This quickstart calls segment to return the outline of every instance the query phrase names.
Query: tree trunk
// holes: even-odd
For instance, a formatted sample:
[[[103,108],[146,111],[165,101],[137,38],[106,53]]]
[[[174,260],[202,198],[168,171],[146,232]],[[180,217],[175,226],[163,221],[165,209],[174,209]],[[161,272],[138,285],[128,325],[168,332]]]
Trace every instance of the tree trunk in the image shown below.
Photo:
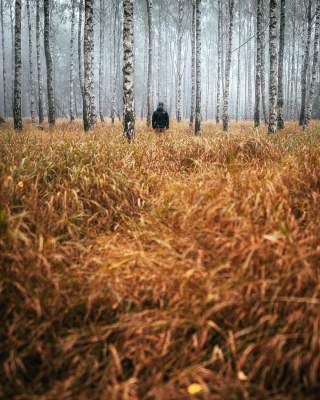
[[[265,125],[269,124],[268,123],[267,111],[266,100],[266,74],[265,53],[265,36],[266,22],[264,17],[263,19],[264,23],[263,24],[261,32],[261,96],[262,104],[263,116]],[[264,9],[263,7],[263,11],[262,15],[264,15]]]
[[[44,120],[43,109],[43,89],[42,82],[41,61],[41,57],[40,36],[40,0],[36,0],[36,41],[37,63],[37,71],[38,93],[38,108],[39,124],[42,124]]]
[[[312,27],[312,0],[309,0],[308,8],[307,25],[307,33],[305,49],[304,56],[304,62],[301,77],[301,108],[300,112],[299,125],[303,126],[305,122],[306,105],[307,83],[307,79],[309,64],[311,39]]]
[[[13,110],[14,128],[17,130],[22,130],[21,104],[21,75],[22,71],[21,56],[21,0],[16,0],[15,5],[15,28],[14,51],[14,58],[15,62],[14,73],[14,91]]]
[[[112,64],[112,69],[111,73],[112,85],[112,90],[111,111],[111,115],[112,125],[114,124],[116,111],[116,86],[117,81],[116,66],[116,56],[117,48],[116,50],[117,40],[117,34],[116,32],[117,28],[118,12],[119,8],[118,3],[116,3],[115,8],[114,20],[113,29],[113,43]]]
[[[96,112],[94,90],[94,73],[93,69],[94,63],[94,35],[93,6],[94,0],[85,0],[85,14],[84,37],[84,89],[85,105],[87,113],[87,126],[84,120],[84,128],[86,131],[94,128],[96,124]]]
[[[152,80],[153,78],[153,33],[152,10],[152,0],[146,0],[147,4],[148,22],[149,47],[148,62],[148,73],[147,96],[147,126],[150,127],[151,125],[151,118],[153,106],[152,102],[153,96],[152,90],[153,90]]]
[[[105,11],[105,7],[104,0],[100,0],[100,34],[99,53],[100,51],[99,58],[99,113],[100,121],[104,123],[103,110],[103,81],[104,77],[103,74],[104,74],[103,70],[104,48],[104,27]]]
[[[50,45],[50,0],[44,0],[43,5],[44,3],[44,45],[46,62],[47,74],[47,83],[48,119],[49,125],[55,125],[55,121],[56,117],[54,93],[53,80],[53,63]]]
[[[238,44],[239,46],[238,51],[237,70],[237,90],[236,109],[236,122],[239,122],[240,101],[240,85],[241,65],[241,3],[239,3],[239,12],[238,19],[239,17],[238,26]]]
[[[1,0],[0,6],[1,20],[1,27],[2,47],[2,57],[3,65],[2,63],[3,81],[3,95],[4,115],[4,119],[7,115],[7,100],[6,81],[6,63],[5,50],[4,31],[4,16],[3,1],[5,0]]]
[[[196,66],[196,33],[196,5],[195,0],[193,0],[192,5],[192,20],[191,41],[192,52],[191,73],[192,80],[191,85],[191,100],[190,121],[190,127],[192,127],[194,122],[195,102],[196,80],[196,76],[195,78],[196,72],[195,70]]]
[[[229,103],[230,81],[230,74],[231,68],[232,50],[233,28],[234,1],[235,0],[229,0],[229,36],[225,67],[225,80],[224,95],[223,118],[223,129],[226,133],[228,131],[229,119]]]
[[[312,115],[312,110],[314,98],[316,82],[317,78],[317,74],[319,59],[319,40],[320,18],[320,0],[317,0],[316,17],[315,27],[314,44],[313,58],[312,69],[311,81],[310,86],[308,100],[308,104],[306,110],[304,128],[308,128]]]
[[[28,34],[29,56],[29,75],[30,97],[30,110],[32,123],[35,123],[35,110],[34,89],[33,68],[33,54],[32,43],[32,25],[31,21],[30,4],[30,0],[26,0],[27,15],[28,29]]]
[[[276,133],[277,129],[277,98],[278,76],[277,77],[278,69],[278,61],[277,52],[278,48],[277,43],[277,27],[278,23],[277,18],[277,0],[270,0],[270,10],[269,33],[269,46],[270,68],[269,91],[269,125],[268,130],[269,134]]]
[[[222,73],[221,68],[222,60],[221,62],[222,56],[222,46],[223,48],[222,41],[222,0],[218,0],[218,32],[218,55],[217,76],[217,91],[216,118],[216,123],[219,124],[220,122],[220,111],[221,95],[221,91]]]
[[[78,60],[79,76],[80,90],[82,99],[83,119],[85,128],[86,127],[88,127],[88,118],[85,99],[84,92],[84,81],[83,72],[82,51],[82,28],[83,6],[83,1],[85,0],[80,0],[79,5],[79,10],[78,31]]]
[[[261,85],[261,61],[262,57],[261,50],[261,43],[262,21],[263,15],[262,0],[257,0],[257,25],[256,44],[257,48],[256,53],[256,68],[255,91],[255,103],[254,120],[254,124],[256,128],[260,126],[260,107]]]
[[[176,118],[178,123],[181,122],[182,95],[182,34],[183,12],[183,2],[182,0],[178,0],[178,12],[177,47],[177,95],[176,114]]]
[[[22,130],[21,102],[21,79],[22,73],[21,50],[21,0],[16,0],[15,3],[15,48],[14,46],[15,54],[15,64],[14,95],[13,112],[14,116],[14,128],[17,130]]]
[[[277,101],[278,109],[278,129],[284,129],[284,118],[283,114],[284,102],[284,86],[283,82],[284,62],[284,57],[285,35],[286,11],[286,4],[285,0],[281,0],[280,19],[280,39],[279,52],[278,75],[278,103]]]
[[[290,84],[289,105],[289,119],[293,120],[294,119],[295,111],[294,112],[295,104],[294,96],[295,82],[295,78],[294,78],[298,71],[295,70],[296,58],[296,13],[297,9],[296,4],[296,0],[294,0],[294,4],[292,22],[293,35],[292,44],[291,65],[291,77]]]
[[[195,119],[195,134],[196,136],[200,135],[201,127],[201,0],[196,0],[196,103],[195,112],[196,110]]]
[[[70,88],[69,109],[70,119],[72,122],[75,118],[74,111],[74,51],[75,29],[75,13],[76,1],[72,0],[72,8],[71,23],[71,27],[70,48]]]
[[[134,139],[135,129],[134,97],[134,66],[133,62],[134,40],[134,0],[123,0],[124,19],[123,30],[123,105],[124,103],[123,112],[123,122],[124,134],[130,143]]]

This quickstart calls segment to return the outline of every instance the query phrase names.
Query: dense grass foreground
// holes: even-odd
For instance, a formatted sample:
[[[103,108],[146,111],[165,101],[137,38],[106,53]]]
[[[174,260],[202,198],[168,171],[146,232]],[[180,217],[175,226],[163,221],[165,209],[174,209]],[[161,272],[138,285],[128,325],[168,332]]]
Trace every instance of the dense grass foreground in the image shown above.
[[[134,399],[179,400],[192,398],[229,400],[252,399],[316,399],[320,389],[320,135],[317,123],[309,133],[302,133],[293,125],[274,137],[256,133],[246,124],[234,126],[231,134],[225,135],[209,124],[205,126],[203,137],[195,139],[184,124],[160,138],[140,128],[134,145],[127,144],[120,135],[120,127],[100,126],[94,134],[83,134],[80,124],[60,123],[54,132],[27,130],[21,134],[2,127],[0,138],[0,397],[4,399]]]

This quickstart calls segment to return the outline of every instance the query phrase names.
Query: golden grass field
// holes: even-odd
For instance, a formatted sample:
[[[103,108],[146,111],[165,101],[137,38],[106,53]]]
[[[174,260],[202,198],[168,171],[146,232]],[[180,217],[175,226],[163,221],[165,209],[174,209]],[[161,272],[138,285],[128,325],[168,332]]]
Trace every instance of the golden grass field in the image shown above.
[[[54,131],[40,131],[25,122],[24,133],[15,133],[7,124],[0,129],[0,398],[5,399],[173,400],[196,399],[230,400],[253,399],[319,399],[320,381],[320,123],[314,123],[310,131],[303,133],[294,123],[273,137],[253,130],[251,122],[231,126],[231,134],[225,135],[213,124],[204,124],[202,137],[194,138],[186,123],[176,125],[163,137],[156,137],[139,122],[136,141],[130,145],[121,137],[121,126],[99,125],[94,133],[83,134],[81,122],[60,121]]]

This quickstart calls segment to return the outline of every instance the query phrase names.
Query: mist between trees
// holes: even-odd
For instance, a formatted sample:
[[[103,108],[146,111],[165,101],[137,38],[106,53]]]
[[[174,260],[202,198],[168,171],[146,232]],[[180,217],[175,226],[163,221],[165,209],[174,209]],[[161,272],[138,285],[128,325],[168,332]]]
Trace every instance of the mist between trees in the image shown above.
[[[23,126],[19,118],[27,117],[42,122],[46,115],[52,125],[57,117],[73,119],[84,116],[85,129],[93,127],[98,117],[102,122],[107,118],[122,120],[124,112],[129,112],[132,118],[146,118],[149,124],[152,111],[159,101],[164,102],[170,115],[178,120],[189,119],[200,129],[200,120],[214,120],[227,130],[229,120],[254,120],[256,126],[264,122],[268,124],[270,134],[282,128],[285,120],[298,119],[301,126],[307,127],[311,116],[318,117],[320,113],[319,94],[319,68],[318,64],[320,0],[152,0],[69,0],[1,0],[1,79],[0,114],[4,117],[14,117],[16,130]]]

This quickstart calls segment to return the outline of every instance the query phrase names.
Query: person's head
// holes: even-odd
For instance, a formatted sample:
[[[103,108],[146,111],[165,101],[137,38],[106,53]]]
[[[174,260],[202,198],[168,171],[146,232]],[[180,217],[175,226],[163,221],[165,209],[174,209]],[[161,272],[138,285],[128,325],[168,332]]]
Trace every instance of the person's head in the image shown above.
[[[159,110],[164,110],[164,103],[163,102],[159,102],[158,107]]]

